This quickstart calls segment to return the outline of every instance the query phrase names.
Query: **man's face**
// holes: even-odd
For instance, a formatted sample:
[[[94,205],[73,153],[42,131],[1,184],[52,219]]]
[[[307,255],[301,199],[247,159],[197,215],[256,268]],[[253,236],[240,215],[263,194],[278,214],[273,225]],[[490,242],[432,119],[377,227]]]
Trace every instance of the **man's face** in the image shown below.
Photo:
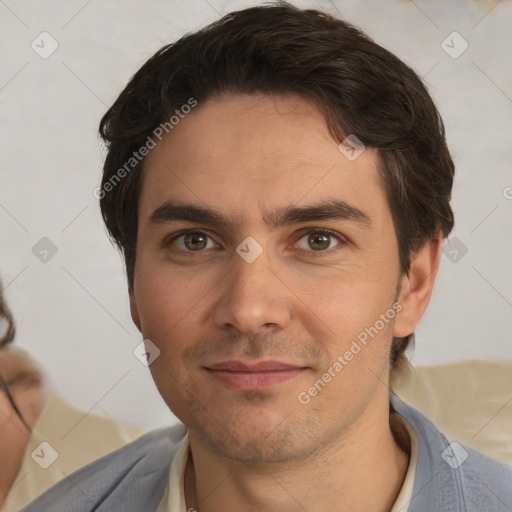
[[[392,218],[379,177],[377,153],[368,147],[354,162],[349,160],[330,136],[321,112],[311,103],[297,96],[225,95],[199,105],[177,125],[147,157],[140,200],[134,289],[131,295],[132,316],[145,337],[162,351],[150,367],[159,391],[174,414],[188,427],[190,436],[220,455],[243,461],[282,461],[309,454],[357,427],[371,422],[371,417],[388,407],[389,348],[393,334],[394,304],[400,279],[398,249]],[[299,210],[329,202],[343,207],[312,218],[311,212]],[[220,219],[204,218],[176,209],[176,205],[212,210]]]

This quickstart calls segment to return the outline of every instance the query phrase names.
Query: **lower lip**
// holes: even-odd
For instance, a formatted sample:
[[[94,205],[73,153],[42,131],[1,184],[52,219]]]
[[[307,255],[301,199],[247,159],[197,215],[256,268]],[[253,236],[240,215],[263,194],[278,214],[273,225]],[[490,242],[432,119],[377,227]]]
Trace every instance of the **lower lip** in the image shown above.
[[[208,370],[214,377],[229,387],[244,390],[257,390],[264,389],[291,379],[297,376],[305,370],[304,368],[293,368],[295,369],[284,370],[266,371],[252,372],[217,370]]]

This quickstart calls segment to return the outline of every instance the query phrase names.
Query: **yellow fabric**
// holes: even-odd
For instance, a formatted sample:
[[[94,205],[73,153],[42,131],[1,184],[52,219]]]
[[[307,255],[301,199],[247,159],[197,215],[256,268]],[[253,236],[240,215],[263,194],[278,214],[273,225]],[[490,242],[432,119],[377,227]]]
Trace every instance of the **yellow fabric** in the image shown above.
[[[424,414],[449,438],[471,447],[496,459],[512,465],[512,362],[484,360],[471,360],[463,362],[426,367],[406,368],[391,377],[391,387],[398,396]]]
[[[86,413],[71,406],[58,397],[55,392],[50,391],[42,412],[32,432],[20,472],[1,510],[3,512],[17,512],[44,491],[79,468],[135,439],[145,431],[113,419]],[[55,455],[43,445],[43,453],[40,446],[41,442],[47,442],[59,455],[47,469],[43,469],[32,457],[33,452],[40,455],[44,454],[46,458],[33,456],[36,460],[48,462]]]

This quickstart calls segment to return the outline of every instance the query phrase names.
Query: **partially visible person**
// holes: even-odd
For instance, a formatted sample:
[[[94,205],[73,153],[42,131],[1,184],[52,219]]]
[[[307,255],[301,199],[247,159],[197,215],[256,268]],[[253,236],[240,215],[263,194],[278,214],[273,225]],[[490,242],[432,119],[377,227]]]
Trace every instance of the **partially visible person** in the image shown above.
[[[12,347],[0,349],[0,450],[2,463],[0,471],[0,505],[4,501],[19,472],[30,437],[30,433],[41,413],[44,403],[44,388],[42,374],[35,362],[23,350]]]
[[[18,475],[29,440],[31,431],[41,413],[44,402],[44,390],[42,374],[36,363],[23,350],[9,346],[14,339],[15,329],[12,315],[6,304],[2,294],[0,294],[0,318],[3,328],[0,340],[0,458],[2,462],[0,469],[0,507],[4,502],[7,495]]]
[[[15,325],[12,314],[6,303],[0,283],[0,499],[0,512],[17,512],[37,496],[70,473],[96,459],[122,446],[142,434],[144,430],[112,419],[84,413],[64,402],[49,386],[41,368],[26,351],[13,345],[15,334]]]

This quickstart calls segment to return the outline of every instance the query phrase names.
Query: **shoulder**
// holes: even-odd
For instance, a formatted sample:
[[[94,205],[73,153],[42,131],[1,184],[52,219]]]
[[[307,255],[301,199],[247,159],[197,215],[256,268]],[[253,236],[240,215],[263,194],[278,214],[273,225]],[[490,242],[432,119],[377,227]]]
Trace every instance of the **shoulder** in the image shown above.
[[[69,475],[52,487],[23,509],[23,512],[33,512],[44,510],[75,512],[83,512],[95,509],[97,505],[109,503],[105,510],[152,510],[152,504],[156,508],[167,483],[171,462],[186,434],[186,428],[181,424],[172,427],[154,430],[143,435],[134,441]]]
[[[465,503],[474,507],[478,505],[480,510],[500,512],[512,508],[512,467],[491,458],[467,446],[459,445],[464,451],[461,458],[457,459],[456,464],[460,462],[458,469],[460,473],[460,481]],[[453,441],[450,446],[456,445]]]
[[[432,510],[438,512],[482,512],[501,512],[512,505],[512,467],[491,458],[469,447],[446,438],[427,417],[401,400],[393,392],[390,396],[392,408],[409,422],[417,438],[418,450],[413,495],[409,512]]]

